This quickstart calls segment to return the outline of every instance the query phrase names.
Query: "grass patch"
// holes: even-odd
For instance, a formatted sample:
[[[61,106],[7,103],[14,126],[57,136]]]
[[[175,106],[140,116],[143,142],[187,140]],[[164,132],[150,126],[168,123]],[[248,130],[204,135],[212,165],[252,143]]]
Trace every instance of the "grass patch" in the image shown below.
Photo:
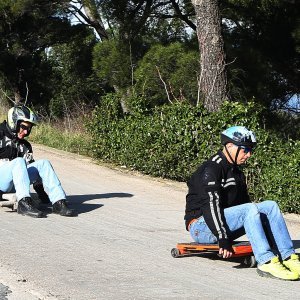
[[[83,126],[84,114],[82,111],[78,111],[76,116],[72,118],[69,117],[59,121],[52,120],[52,122],[46,121],[44,117],[41,117],[42,121],[37,125],[39,126],[34,126],[28,139],[29,142],[40,144],[66,151],[78,154],[93,157],[93,152],[91,149],[91,139],[89,134],[85,130]],[[11,107],[0,97],[0,123],[7,119],[7,112]]]
[[[92,156],[92,152],[90,148],[91,140],[87,133],[83,131],[76,131],[64,129],[64,128],[59,126],[59,124],[55,124],[54,126],[49,123],[40,123],[39,125],[34,127],[32,131],[29,139],[31,142],[41,144],[58,149],[82,155]]]

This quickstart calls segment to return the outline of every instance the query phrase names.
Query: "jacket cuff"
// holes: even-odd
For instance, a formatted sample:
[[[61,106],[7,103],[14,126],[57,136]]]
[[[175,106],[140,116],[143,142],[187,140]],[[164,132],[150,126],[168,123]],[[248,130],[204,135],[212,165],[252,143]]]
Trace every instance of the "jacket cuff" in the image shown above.
[[[219,247],[224,249],[232,251],[232,244],[230,240],[226,239],[219,239],[218,244],[219,242]]]

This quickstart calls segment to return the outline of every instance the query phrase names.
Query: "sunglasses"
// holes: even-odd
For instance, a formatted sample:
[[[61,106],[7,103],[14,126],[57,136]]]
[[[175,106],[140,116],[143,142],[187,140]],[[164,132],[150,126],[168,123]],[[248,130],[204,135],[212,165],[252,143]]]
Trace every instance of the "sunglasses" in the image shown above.
[[[20,129],[25,130],[27,130],[29,133],[31,130],[32,126],[27,126],[23,124],[20,124]]]
[[[253,153],[253,149],[250,147],[240,146],[241,149],[243,149],[244,153],[247,154],[250,152],[251,153]]]

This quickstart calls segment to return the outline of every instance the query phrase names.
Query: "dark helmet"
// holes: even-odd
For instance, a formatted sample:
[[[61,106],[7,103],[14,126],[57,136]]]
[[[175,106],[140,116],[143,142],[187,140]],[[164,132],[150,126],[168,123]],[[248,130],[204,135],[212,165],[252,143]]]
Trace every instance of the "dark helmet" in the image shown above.
[[[257,143],[256,138],[254,133],[243,126],[234,126],[227,129],[221,133],[221,142],[224,146],[228,143],[232,143],[238,146],[241,146],[255,148],[255,147]]]
[[[20,123],[23,121],[32,123],[33,125],[37,125],[38,120],[37,116],[31,109],[24,105],[17,105],[19,106],[15,106],[10,109],[9,109],[7,117],[7,124],[9,128],[13,133],[17,133],[19,130]]]

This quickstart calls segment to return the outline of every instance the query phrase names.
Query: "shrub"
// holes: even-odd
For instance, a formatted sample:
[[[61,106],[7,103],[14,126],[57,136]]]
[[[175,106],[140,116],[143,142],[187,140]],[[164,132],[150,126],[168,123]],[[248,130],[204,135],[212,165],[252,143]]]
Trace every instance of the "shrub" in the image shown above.
[[[300,213],[299,164],[300,159],[299,148],[299,141],[287,140],[282,140],[273,133],[269,133],[261,128],[259,119],[261,108],[251,102],[246,105],[237,103],[224,103],[221,111],[214,113],[208,113],[202,106],[194,107],[187,104],[164,105],[144,112],[136,110],[134,114],[123,115],[118,97],[113,94],[102,98],[101,104],[95,110],[91,119],[87,124],[87,129],[90,133],[92,138],[92,146],[94,153],[97,158],[106,160],[149,174],[181,181],[186,181],[198,165],[220,148],[220,132],[226,128],[237,124],[247,126],[257,133],[259,144],[245,171],[247,177],[250,194],[254,201],[259,201],[263,199],[276,199],[284,211]]]

